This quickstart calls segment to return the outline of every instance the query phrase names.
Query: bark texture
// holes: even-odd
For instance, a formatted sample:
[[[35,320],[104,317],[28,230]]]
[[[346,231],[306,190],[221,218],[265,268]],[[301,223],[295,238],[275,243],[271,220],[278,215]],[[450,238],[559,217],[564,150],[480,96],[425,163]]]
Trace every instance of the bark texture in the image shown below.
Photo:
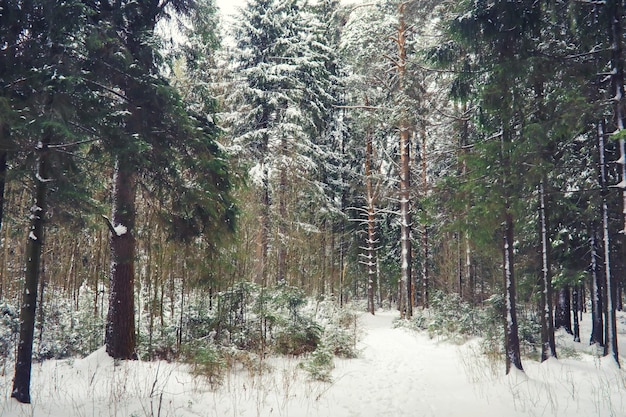
[[[111,254],[111,271],[110,294],[105,341],[107,354],[116,359],[136,359],[136,342],[134,312],[134,277],[135,241],[133,233],[135,224],[135,196],[137,177],[132,165],[122,160],[118,159],[115,170],[113,197],[113,213],[110,242]]]
[[[524,370],[521,363],[520,344],[518,330],[518,325],[516,311],[516,289],[514,272],[513,253],[514,230],[513,215],[508,211],[505,215],[505,225],[503,249],[504,261],[504,276],[506,292],[505,294],[506,306],[506,320],[505,343],[506,365],[506,374],[510,372],[512,366],[520,370]]]
[[[552,299],[552,278],[550,260],[550,243],[548,237],[548,221],[544,182],[541,182],[539,189],[540,193],[540,217],[541,229],[542,251],[542,277],[541,310],[541,340],[542,344],[541,355],[541,360],[544,361],[551,357],[557,357],[556,351],[554,333]]]
[[[20,330],[12,392],[11,396],[21,403],[31,403],[30,388],[32,361],[32,355],[35,325],[37,296],[42,250],[44,240],[45,218],[47,207],[46,197],[48,186],[48,166],[47,157],[50,140],[49,135],[44,138],[42,145],[37,148],[39,153],[36,179],[35,184],[35,197],[31,212],[31,226],[27,242],[25,278],[20,315]]]
[[[400,156],[400,189],[399,193],[400,207],[401,247],[401,287],[400,291],[406,293],[401,295],[401,301],[400,310],[407,318],[412,316],[413,298],[413,289],[411,268],[412,264],[411,253],[412,255],[411,242],[412,214],[410,204],[410,147],[410,131],[404,107],[399,126],[400,134],[399,148]],[[406,30],[405,13],[406,3],[399,4],[399,22],[397,43],[399,58],[397,66],[398,74],[398,88],[401,96],[403,94],[403,83],[406,76],[406,61],[407,57],[406,46]]]

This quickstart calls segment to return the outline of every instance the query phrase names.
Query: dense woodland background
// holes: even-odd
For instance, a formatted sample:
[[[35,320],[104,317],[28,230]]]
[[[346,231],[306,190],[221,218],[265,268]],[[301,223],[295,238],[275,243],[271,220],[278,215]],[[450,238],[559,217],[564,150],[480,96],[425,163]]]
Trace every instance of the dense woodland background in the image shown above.
[[[380,306],[398,308],[408,320],[418,308],[458,306],[460,318],[476,309],[493,309],[507,364],[521,368],[521,353],[555,357],[554,327],[564,327],[583,343],[597,343],[618,360],[615,310],[621,309],[624,274],[624,166],[624,3],[620,1],[378,1],[346,6],[337,1],[251,0],[231,25],[222,25],[211,0],[131,1],[1,0],[0,5],[0,236],[0,339],[3,367],[16,360],[16,381],[33,335],[35,359],[84,355],[105,344],[110,355],[119,358],[193,358],[206,340],[222,340],[253,351],[311,352],[321,343],[319,326],[301,310],[306,304],[365,300],[372,314]],[[594,316],[593,335],[578,335],[577,314],[587,308]],[[28,395],[16,388],[14,395],[28,402]]]

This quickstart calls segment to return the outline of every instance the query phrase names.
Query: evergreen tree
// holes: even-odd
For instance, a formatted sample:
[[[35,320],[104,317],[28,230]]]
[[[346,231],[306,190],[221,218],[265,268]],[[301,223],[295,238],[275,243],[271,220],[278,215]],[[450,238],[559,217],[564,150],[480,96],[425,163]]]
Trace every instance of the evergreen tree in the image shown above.
[[[160,71],[161,59],[154,33],[157,22],[171,14],[188,15],[192,5],[184,1],[170,2],[126,2],[103,4],[92,10],[93,26],[88,38],[91,56],[90,66],[91,80],[112,110],[102,122],[103,148],[115,161],[113,196],[113,215],[109,222],[111,253],[111,284],[106,336],[107,351],[113,358],[130,359],[135,357],[136,332],[134,326],[135,231],[137,211],[135,201],[137,186],[144,183],[151,194],[165,203],[160,216],[174,238],[187,241],[195,237],[232,229],[235,213],[233,202],[229,194],[232,184],[227,163],[215,140],[218,130],[210,114],[192,113],[184,104]]]
[[[336,66],[317,18],[306,11],[300,1],[282,0],[278,1],[251,1],[242,12],[242,18],[235,31],[238,53],[232,58],[235,63],[233,90],[230,96],[231,106],[234,110],[232,132],[233,148],[241,150],[242,164],[248,168],[259,197],[258,248],[256,277],[259,282],[268,283],[269,261],[275,259],[277,281],[287,280],[287,249],[293,224],[318,226],[313,218],[295,217],[289,205],[311,200],[325,206],[324,211],[336,211],[327,195],[328,155],[332,155],[337,130],[332,128],[335,111],[333,105],[337,103]],[[302,212],[314,215],[305,204]],[[270,243],[275,252],[269,253]]]
[[[88,106],[89,101],[77,73],[75,41],[85,21],[83,8],[79,2],[69,2],[59,5],[47,1],[38,2],[25,3],[14,11],[11,32],[17,42],[10,47],[10,57],[16,60],[13,64],[23,72],[19,78],[9,79],[7,93],[11,98],[12,108],[8,111],[21,114],[19,119],[15,118],[11,126],[3,125],[6,134],[10,129],[14,147],[20,146],[25,158],[21,162],[25,166],[31,161],[34,167],[34,174],[32,178],[33,199],[30,211],[30,228],[27,241],[25,277],[20,316],[20,333],[13,384],[12,396],[22,403],[30,403],[30,383],[36,306],[43,248],[46,239],[45,226],[50,217],[48,207],[62,207],[62,202],[68,205],[85,206],[81,201],[81,182],[77,164],[73,160],[73,153],[79,151],[79,145],[85,141],[85,136],[79,133],[75,126],[80,126],[85,117],[83,105]],[[2,74],[9,77],[19,75],[18,70],[7,71]]]

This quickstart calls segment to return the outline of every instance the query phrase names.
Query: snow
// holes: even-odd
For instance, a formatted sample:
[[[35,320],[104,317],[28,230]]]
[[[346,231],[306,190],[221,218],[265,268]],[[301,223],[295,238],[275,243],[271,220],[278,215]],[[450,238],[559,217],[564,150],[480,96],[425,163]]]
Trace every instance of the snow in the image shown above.
[[[322,416],[345,417],[411,416],[484,417],[549,416],[553,417],[626,416],[626,373],[616,367],[611,359],[583,353],[574,359],[550,359],[542,364],[527,359],[524,363],[525,373],[514,369],[508,376],[504,376],[504,363],[481,354],[478,339],[457,345],[445,340],[430,339],[428,334],[391,326],[398,312],[378,311],[376,315],[363,314],[359,321],[364,333],[359,345],[361,354],[357,359],[336,359],[331,383],[310,381],[295,358],[269,358],[255,371],[237,368],[227,374],[222,385],[212,389],[204,378],[193,376],[186,365],[164,362],[131,361],[116,363],[101,349],[84,359],[48,361],[33,366],[32,405],[22,405],[9,398],[12,374],[10,369],[0,375],[0,417],[33,416],[73,417],[84,416],[286,416],[295,417]],[[558,333],[558,344],[573,344],[569,335]],[[582,324],[591,325],[586,317]],[[590,348],[577,343],[582,350]]]
[[[126,234],[128,230],[127,227],[121,224],[119,224],[114,227],[114,232],[115,232],[117,236],[122,236]]]

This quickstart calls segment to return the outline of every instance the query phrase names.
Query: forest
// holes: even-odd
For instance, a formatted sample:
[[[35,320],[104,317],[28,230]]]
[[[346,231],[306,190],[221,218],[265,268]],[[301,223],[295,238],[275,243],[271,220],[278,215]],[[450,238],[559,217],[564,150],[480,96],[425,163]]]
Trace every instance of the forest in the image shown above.
[[[619,366],[618,313],[622,308],[626,253],[626,100],[624,96],[624,1],[612,0],[455,0],[379,0],[350,4],[336,0],[250,0],[227,25],[212,0],[0,0],[0,368],[14,373],[12,398],[29,404],[32,362],[85,356],[104,346],[111,359],[184,361],[201,367],[200,372],[218,378],[217,365],[242,359],[226,347],[256,354],[310,355],[323,363],[325,355],[355,356],[351,318],[340,310],[349,304],[375,315],[382,309],[398,309],[401,320],[423,326],[425,310],[449,314],[445,326],[496,340],[492,346],[509,370],[523,370],[522,361],[556,358],[555,330],[564,329],[578,343],[596,345]],[[591,333],[581,333],[579,319],[590,312]],[[335,311],[325,323],[310,312]],[[485,323],[463,326],[478,311]],[[312,362],[312,373],[323,379],[326,375]]]

